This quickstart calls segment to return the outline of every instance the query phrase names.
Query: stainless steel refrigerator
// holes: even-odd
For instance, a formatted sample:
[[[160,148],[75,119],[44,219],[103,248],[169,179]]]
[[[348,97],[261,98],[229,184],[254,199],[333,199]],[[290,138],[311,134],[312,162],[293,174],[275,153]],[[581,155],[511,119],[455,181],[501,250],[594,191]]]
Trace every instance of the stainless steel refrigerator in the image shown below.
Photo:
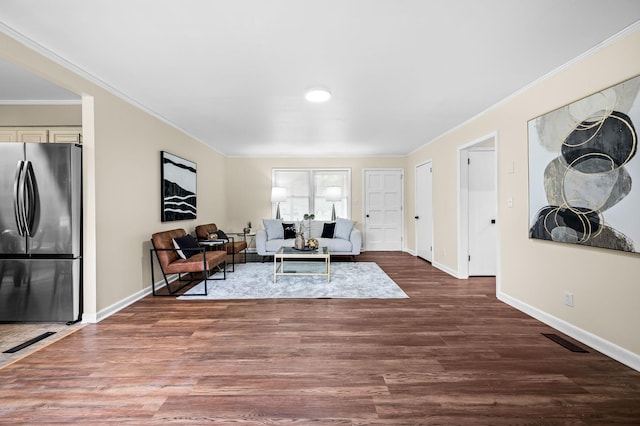
[[[81,319],[82,251],[82,150],[80,145],[55,143],[0,143],[0,322],[73,322]]]

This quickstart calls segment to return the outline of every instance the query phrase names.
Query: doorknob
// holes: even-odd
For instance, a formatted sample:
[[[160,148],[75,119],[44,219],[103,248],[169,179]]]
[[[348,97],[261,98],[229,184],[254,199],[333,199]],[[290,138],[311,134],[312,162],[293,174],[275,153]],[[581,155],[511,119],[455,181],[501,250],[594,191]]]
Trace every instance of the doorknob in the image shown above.
[[[369,218],[370,217],[369,214],[366,214],[366,217]]]
[[[491,222],[491,224],[495,224],[496,223],[496,219],[492,219]]]
[[[414,219],[419,219],[419,216],[414,216]]]

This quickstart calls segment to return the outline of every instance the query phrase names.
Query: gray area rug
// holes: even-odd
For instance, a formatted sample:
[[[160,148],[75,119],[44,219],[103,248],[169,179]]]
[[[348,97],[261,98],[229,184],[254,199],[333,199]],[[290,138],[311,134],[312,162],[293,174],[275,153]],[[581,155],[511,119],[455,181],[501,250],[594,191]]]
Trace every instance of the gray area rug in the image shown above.
[[[402,289],[374,262],[335,262],[331,264],[331,281],[327,282],[326,276],[278,276],[277,284],[273,282],[273,262],[266,263],[257,263],[235,264],[236,271],[227,274],[226,280],[208,281],[208,296],[182,296],[178,298],[183,300],[206,299],[218,300],[223,299],[258,299],[293,298],[409,298]],[[202,293],[204,283],[201,282],[186,293]]]

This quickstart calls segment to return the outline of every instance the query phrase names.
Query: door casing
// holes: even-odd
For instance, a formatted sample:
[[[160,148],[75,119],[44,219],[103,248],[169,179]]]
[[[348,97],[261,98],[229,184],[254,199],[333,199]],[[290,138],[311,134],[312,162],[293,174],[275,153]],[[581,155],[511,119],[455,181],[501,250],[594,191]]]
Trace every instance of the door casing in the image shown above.
[[[495,178],[496,186],[496,222],[497,227],[496,232],[496,261],[497,279],[500,270],[499,247],[499,242],[500,222],[498,205],[499,207],[499,182],[497,178],[498,162],[498,142],[497,131],[466,144],[458,147],[458,207],[457,218],[458,228],[457,273],[456,278],[465,279],[469,278],[469,238],[468,219],[469,215],[468,206],[468,170],[467,166],[468,160],[468,152],[472,149],[477,149],[483,147],[494,147],[496,158],[496,174]]]
[[[432,161],[430,160],[416,165],[415,176],[415,203],[416,207],[415,216],[415,230],[416,252],[417,256],[431,262],[433,261],[433,208]],[[425,173],[425,181],[423,182],[420,173]]]

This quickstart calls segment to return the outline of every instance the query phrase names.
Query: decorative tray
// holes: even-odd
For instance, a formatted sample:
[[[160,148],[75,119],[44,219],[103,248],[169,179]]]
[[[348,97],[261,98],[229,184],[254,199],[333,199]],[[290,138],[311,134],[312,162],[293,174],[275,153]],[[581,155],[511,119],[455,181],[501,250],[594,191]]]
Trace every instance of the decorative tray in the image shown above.
[[[291,247],[294,249],[298,251],[315,251],[318,249],[316,248],[311,248],[306,246],[302,249],[299,249],[295,247]]]

